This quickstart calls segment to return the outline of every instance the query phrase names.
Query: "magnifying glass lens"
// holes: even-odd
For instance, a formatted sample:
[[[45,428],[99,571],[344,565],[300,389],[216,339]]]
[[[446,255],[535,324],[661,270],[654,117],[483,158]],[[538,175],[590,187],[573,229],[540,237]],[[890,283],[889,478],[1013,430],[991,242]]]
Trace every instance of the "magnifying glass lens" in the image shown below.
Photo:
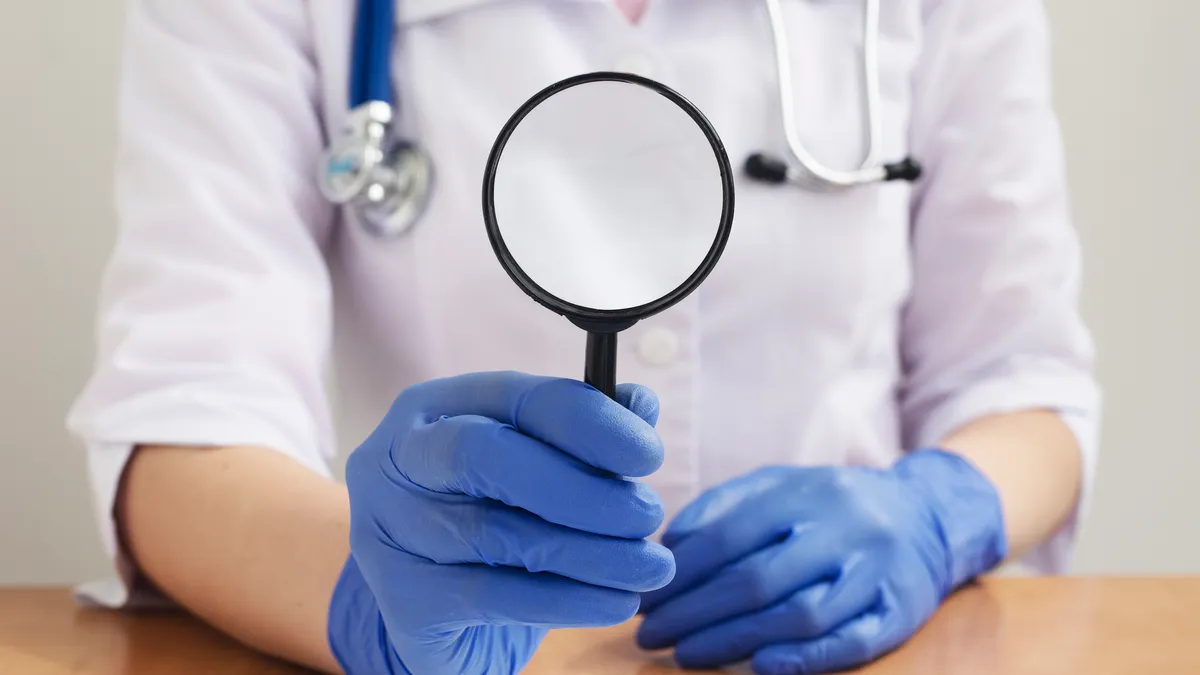
[[[611,395],[615,371],[615,333],[678,302],[698,286],[715,265],[728,238],[733,210],[733,188],[728,158],[713,127],[689,101],[659,83],[627,74],[597,73],[566,80],[539,93],[513,116],[494,145],[484,184],[484,213],[493,247],[508,274],[534,299],[591,332],[586,379]]]

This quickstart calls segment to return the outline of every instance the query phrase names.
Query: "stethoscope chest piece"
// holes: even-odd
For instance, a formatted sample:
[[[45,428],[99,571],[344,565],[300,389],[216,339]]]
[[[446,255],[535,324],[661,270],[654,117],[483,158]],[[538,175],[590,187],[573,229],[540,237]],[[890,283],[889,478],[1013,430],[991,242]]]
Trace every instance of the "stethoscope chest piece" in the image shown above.
[[[356,217],[369,232],[387,239],[408,232],[428,207],[433,185],[433,163],[429,155],[419,146],[411,142],[395,139],[390,132],[392,117],[391,106],[380,102],[371,102],[351,111],[347,131],[324,154],[319,184],[324,195],[333,203],[350,207]]]
[[[356,215],[370,232],[384,238],[396,237],[409,231],[425,212],[429,204],[433,183],[433,164],[429,155],[418,145],[406,142],[396,142],[386,151],[371,180],[354,204]]]

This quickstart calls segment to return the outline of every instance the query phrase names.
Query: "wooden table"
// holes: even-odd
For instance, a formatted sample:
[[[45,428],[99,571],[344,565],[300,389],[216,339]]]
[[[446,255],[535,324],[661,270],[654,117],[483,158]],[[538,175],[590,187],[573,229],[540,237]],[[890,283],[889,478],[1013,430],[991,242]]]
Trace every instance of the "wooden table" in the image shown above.
[[[859,673],[869,675],[1200,675],[1200,579],[1006,579],[990,580],[956,594],[925,629],[900,650]],[[193,675],[216,673],[227,675],[297,675],[303,671],[255,655],[184,615],[167,612],[128,615],[75,607],[66,590],[0,590],[0,675]],[[610,629],[553,632],[525,673],[532,675],[662,675],[673,672],[669,654],[644,654],[632,645],[632,624]]]

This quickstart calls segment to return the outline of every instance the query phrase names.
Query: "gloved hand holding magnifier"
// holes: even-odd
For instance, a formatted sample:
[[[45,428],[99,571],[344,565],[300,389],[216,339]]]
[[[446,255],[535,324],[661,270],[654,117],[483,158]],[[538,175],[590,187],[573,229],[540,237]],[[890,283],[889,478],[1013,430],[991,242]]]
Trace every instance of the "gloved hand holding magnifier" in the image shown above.
[[[660,83],[624,73],[593,73],[567,79],[542,90],[521,107],[502,128],[489,157],[483,186],[483,209],[491,245],[508,274],[533,299],[588,331],[585,381],[611,397],[615,393],[617,333],[672,306],[694,291],[714,268],[729,237],[734,211],[734,188],[729,159],[713,126],[691,102]]]

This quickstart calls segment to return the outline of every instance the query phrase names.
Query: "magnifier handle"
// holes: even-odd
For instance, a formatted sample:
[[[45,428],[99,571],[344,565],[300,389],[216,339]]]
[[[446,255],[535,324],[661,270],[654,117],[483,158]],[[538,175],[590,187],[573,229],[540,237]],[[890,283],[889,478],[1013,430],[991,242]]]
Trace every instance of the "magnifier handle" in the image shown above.
[[[587,339],[585,372],[584,381],[609,397],[615,399],[616,387],[617,333],[599,333],[589,332]]]

